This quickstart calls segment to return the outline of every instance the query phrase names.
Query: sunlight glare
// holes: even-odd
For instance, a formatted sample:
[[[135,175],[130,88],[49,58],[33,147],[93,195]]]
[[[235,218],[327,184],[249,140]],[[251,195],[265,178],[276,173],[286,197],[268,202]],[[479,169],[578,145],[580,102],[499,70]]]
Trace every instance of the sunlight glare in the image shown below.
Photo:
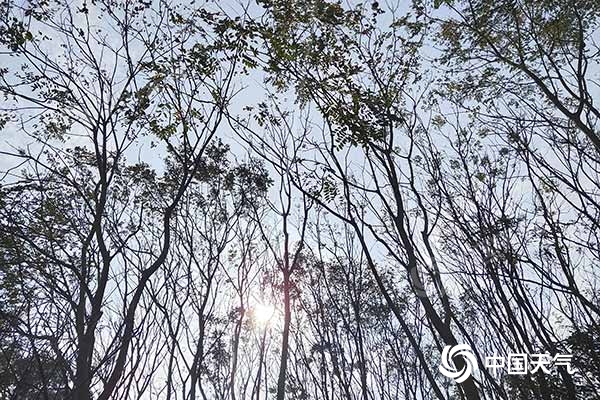
[[[269,323],[275,313],[275,309],[273,305],[260,303],[254,306],[254,318],[258,325],[265,325]]]

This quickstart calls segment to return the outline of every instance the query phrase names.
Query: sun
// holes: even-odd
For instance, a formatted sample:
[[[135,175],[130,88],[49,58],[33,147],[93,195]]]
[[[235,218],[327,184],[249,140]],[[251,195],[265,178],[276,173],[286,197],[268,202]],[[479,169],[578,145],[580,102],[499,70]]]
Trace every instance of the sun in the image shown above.
[[[253,312],[254,320],[260,325],[267,325],[275,314],[275,308],[272,304],[257,303],[253,308]]]

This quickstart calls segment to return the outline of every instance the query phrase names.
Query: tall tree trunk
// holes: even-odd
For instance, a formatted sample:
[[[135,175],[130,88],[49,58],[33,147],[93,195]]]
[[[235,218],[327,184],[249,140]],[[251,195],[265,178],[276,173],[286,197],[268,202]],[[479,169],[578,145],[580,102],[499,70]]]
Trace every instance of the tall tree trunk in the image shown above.
[[[276,400],[284,400],[285,396],[285,389],[287,366],[289,351],[289,335],[291,320],[290,289],[290,276],[289,271],[284,271],[284,285],[283,289],[284,293],[284,323],[282,339],[281,359],[277,387],[277,393]]]

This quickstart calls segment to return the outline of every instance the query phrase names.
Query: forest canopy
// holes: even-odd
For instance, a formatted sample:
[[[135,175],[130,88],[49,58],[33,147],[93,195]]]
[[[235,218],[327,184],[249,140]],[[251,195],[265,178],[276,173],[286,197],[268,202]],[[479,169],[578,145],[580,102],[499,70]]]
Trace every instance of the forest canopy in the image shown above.
[[[139,0],[0,0],[0,399],[25,400],[193,399],[452,400],[457,399],[600,400],[600,127],[600,2],[589,0],[446,0],[380,1],[292,0]],[[521,354],[522,373],[511,372],[513,356]],[[508,363],[494,369],[487,362],[501,359]]]

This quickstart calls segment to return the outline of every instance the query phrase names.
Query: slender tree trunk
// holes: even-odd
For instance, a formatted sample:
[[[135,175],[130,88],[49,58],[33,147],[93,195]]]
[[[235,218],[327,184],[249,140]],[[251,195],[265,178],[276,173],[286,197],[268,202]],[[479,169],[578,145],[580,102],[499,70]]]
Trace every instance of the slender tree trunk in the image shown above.
[[[281,360],[278,379],[276,400],[284,400],[285,396],[285,389],[287,366],[289,351],[289,335],[291,320],[290,289],[290,276],[289,271],[284,271],[284,324],[282,338]]]

